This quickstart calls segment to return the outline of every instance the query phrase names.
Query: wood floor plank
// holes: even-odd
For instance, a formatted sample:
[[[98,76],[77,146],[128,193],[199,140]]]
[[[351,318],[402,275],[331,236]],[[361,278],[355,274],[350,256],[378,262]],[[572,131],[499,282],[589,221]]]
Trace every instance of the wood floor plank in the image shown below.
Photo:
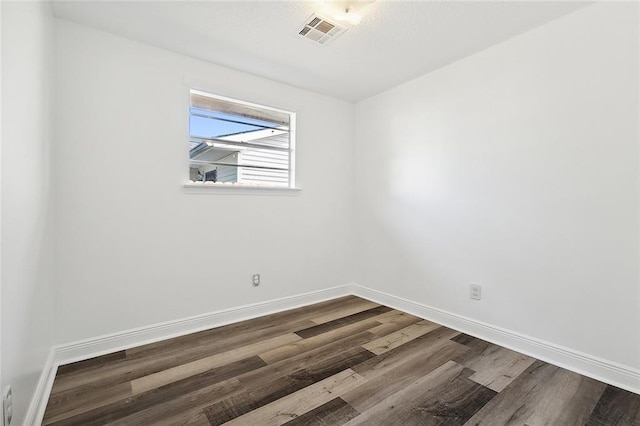
[[[102,406],[108,404],[124,399],[132,395],[131,384],[127,382],[112,386],[107,387],[99,392],[85,393],[69,398],[51,397],[47,406],[43,421],[43,425],[48,425],[80,414]]]
[[[203,412],[206,416],[211,426],[221,425],[227,422],[250,412],[260,407],[298,390],[300,388],[293,388],[294,383],[285,378],[280,378],[279,383],[274,381],[274,385],[268,392],[256,398],[251,392],[247,391],[227,397],[204,408]],[[294,390],[288,391],[291,387]]]
[[[404,328],[393,333],[375,340],[363,345],[364,348],[378,355],[393,349],[405,343],[436,329],[442,327],[438,324],[437,324],[424,320]]]
[[[464,345],[468,347],[472,350],[476,352],[481,352],[485,350],[491,343],[463,333],[460,333],[459,335],[451,339],[452,340],[460,344]]]
[[[320,406],[362,384],[365,380],[351,369],[347,369],[337,374],[280,399],[234,419],[227,423],[229,426],[238,425],[248,425],[279,426]]]
[[[347,423],[347,425],[423,425],[462,424],[483,406],[495,396],[496,392],[467,379],[471,371],[452,361],[448,361],[443,365],[392,395]]]
[[[346,354],[359,353],[368,354],[368,357],[373,357],[372,353],[362,348],[361,345],[372,338],[371,333],[365,331],[330,343],[324,346],[307,351],[266,366],[258,370],[249,372],[238,377],[241,382],[253,387],[277,377],[281,377],[289,375],[297,371],[302,370],[321,367],[324,368],[331,363],[342,359]]]
[[[100,407],[51,424],[56,425],[101,425],[121,419],[135,413],[166,402],[180,395],[231,379],[244,372],[256,369],[266,365],[259,357],[255,356],[238,362],[172,383],[168,385],[109,404],[104,405]],[[238,387],[239,383],[235,378],[233,383]]]
[[[493,344],[487,344],[481,352],[469,351],[453,360],[475,371],[475,373],[469,378],[495,391],[500,392],[530,366],[536,359],[525,355]]]
[[[631,425],[640,425],[640,395],[609,385],[602,395],[586,423],[587,426]]]
[[[356,323],[379,315],[391,311],[392,309],[385,306],[379,306],[360,312],[356,313],[327,322],[321,324],[296,331],[296,334],[303,338],[308,338],[340,328],[350,324]]]
[[[342,339],[376,327],[379,323],[376,316],[375,317],[351,324],[305,339],[300,338],[296,341],[258,354],[266,363],[271,364],[294,356]]]
[[[94,393],[100,394],[105,388],[115,386],[122,383],[126,383],[141,377],[156,373],[168,369],[192,359],[190,356],[180,360],[171,357],[167,358],[150,358],[136,365],[118,364],[118,367],[104,371],[96,372],[93,376],[81,375],[75,379],[71,378],[69,380],[55,381],[51,393],[51,398],[61,398],[70,400],[79,396]],[[201,354],[195,358],[196,359],[201,358]]]
[[[162,404],[157,404],[135,412],[109,424],[116,425],[167,425],[194,424],[205,422],[209,426],[209,422],[203,411],[204,408],[218,401],[246,390],[237,379],[233,378],[228,380],[183,393],[173,398],[165,400]]]
[[[607,386],[597,381],[541,361],[536,361],[532,365],[469,420],[465,425],[507,425],[520,426],[524,424],[531,426],[547,425],[568,426],[581,426],[585,424]]]
[[[360,413],[344,401],[342,398],[338,397],[286,423],[289,426],[330,426],[341,425],[346,423],[360,414]]]
[[[314,324],[318,325],[358,313],[381,306],[380,304],[366,300],[357,298],[357,300],[351,300],[349,305],[345,304],[337,308],[319,315],[312,316],[310,319]]]
[[[280,369],[276,370],[275,366],[269,366],[240,378],[245,385],[245,391],[222,400],[204,409],[212,425],[218,425],[282,398],[315,383],[323,380],[362,362],[374,355],[358,346],[357,346],[340,350],[322,351],[307,359],[302,359],[304,367],[291,371]],[[294,361],[294,365],[301,365]]]
[[[424,350],[431,351],[436,350],[443,344],[448,343],[458,332],[445,327],[441,327],[434,330],[391,350],[378,355],[358,365],[353,367],[353,369],[367,379],[382,374],[400,363],[405,359],[415,355],[423,353]],[[459,347],[461,351],[467,351],[467,348],[454,342],[450,342]]]
[[[386,398],[400,391],[418,379],[437,369],[459,354],[467,349],[447,339],[443,339],[423,350],[400,352],[397,356],[388,358],[376,367],[361,374],[367,379],[366,383],[342,396],[343,399],[360,412],[364,412],[379,403]],[[352,369],[357,371],[357,366]]]
[[[59,366],[57,370],[56,375],[61,377],[67,374],[74,373],[76,374],[81,371],[88,369],[103,367],[118,360],[122,360],[126,359],[126,352],[125,350],[91,358],[90,359]]]
[[[388,323],[403,322],[407,320],[414,320],[416,323],[424,319],[407,313],[396,309],[393,309],[389,311],[378,316],[378,321],[385,324]]]
[[[205,414],[201,411],[196,411],[198,412],[181,413],[178,415],[153,424],[155,426],[181,426],[185,425],[194,426],[211,426]]]
[[[423,320],[412,315],[394,310],[376,317],[376,320],[382,324],[368,330],[377,337],[383,337]]]
[[[280,336],[250,344],[242,347],[203,358],[152,374],[135,379],[131,381],[131,389],[134,394],[141,393],[187,377],[201,373],[211,369],[223,366],[232,362],[236,361],[256,355],[261,352],[280,347],[291,343],[300,340],[300,337],[293,333],[289,333]]]
[[[203,412],[201,411],[195,411],[179,412],[172,416],[150,423],[133,423],[126,419],[122,419],[105,424],[104,426],[139,426],[143,425],[154,426],[211,426]]]

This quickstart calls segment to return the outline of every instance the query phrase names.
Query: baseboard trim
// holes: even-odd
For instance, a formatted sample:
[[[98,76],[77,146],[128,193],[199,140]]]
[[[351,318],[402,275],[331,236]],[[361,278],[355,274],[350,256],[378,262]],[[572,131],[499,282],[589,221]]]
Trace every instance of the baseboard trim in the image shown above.
[[[55,348],[52,348],[46,360],[35,391],[27,411],[24,423],[24,425],[32,426],[41,425],[57,369],[57,365],[55,362]]]
[[[41,425],[58,366],[63,365],[130,348],[233,323],[279,312],[353,294],[353,285],[345,285],[237,307],[214,312],[104,335],[57,346],[52,349],[47,359],[26,416],[24,425],[31,426]]]
[[[293,296],[257,303],[133,329],[60,345],[53,348],[46,362],[28,411],[24,425],[36,426],[41,424],[58,366],[150,343],[283,311],[349,295],[353,295],[397,309],[505,347],[640,395],[640,370],[603,359],[499,327],[356,284],[349,284]]]
[[[359,297],[394,308],[502,346],[572,371],[635,393],[640,395],[640,370],[597,357],[539,339],[449,312],[356,284],[352,284],[353,294]]]
[[[232,308],[137,328],[96,337],[57,346],[55,350],[56,355],[55,360],[58,365],[62,365],[134,347],[237,322],[308,305],[352,294],[352,285],[343,285],[335,287],[277,299]]]

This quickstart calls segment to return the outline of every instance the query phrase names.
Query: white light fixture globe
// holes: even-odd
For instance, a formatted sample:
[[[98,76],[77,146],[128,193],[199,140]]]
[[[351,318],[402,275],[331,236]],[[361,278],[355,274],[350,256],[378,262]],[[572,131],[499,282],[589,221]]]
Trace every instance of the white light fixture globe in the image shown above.
[[[317,0],[320,8],[319,13],[332,18],[340,22],[355,26],[359,24],[364,14],[365,9],[376,0],[350,0],[346,1],[342,0]]]

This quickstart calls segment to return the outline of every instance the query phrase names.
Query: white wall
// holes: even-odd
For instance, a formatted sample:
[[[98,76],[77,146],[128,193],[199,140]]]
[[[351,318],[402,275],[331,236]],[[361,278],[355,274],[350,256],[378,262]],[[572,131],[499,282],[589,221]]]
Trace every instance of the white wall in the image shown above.
[[[640,330],[638,258],[638,114],[638,5],[633,3],[596,4],[367,100],[356,105],[357,220],[359,224],[357,283],[635,368],[640,367]],[[469,300],[469,282],[479,282],[483,287],[482,301]]]
[[[0,188],[2,188],[2,151],[3,131],[2,122],[3,118],[2,109],[2,98],[3,94],[2,87],[2,83],[4,72],[2,65],[2,55],[0,49]],[[2,207],[2,197],[0,192],[0,321],[2,318],[2,242],[2,220],[3,216]],[[0,393],[4,388],[4,383],[2,373],[2,327],[0,323]],[[3,40],[3,15],[2,11],[3,9],[2,4],[0,4],[0,47],[2,46]],[[0,411],[4,418],[4,406]]]
[[[49,3],[22,3],[2,2],[2,9],[2,213],[2,319],[2,387],[9,384],[13,385],[14,405],[14,424],[21,424],[48,354],[53,344],[53,264],[51,178],[50,144],[51,140],[50,109],[53,36],[53,21]]]
[[[337,100],[137,43],[66,21],[56,21],[56,85],[55,132],[57,292],[57,342],[67,342],[174,319],[350,283],[352,276],[351,144],[353,137],[353,105]],[[295,195],[262,195],[194,194],[185,192],[180,185],[188,179],[187,148],[189,87],[185,80],[217,94],[297,112],[297,179],[302,191]],[[251,274],[261,272],[263,284],[257,289],[251,286]]]

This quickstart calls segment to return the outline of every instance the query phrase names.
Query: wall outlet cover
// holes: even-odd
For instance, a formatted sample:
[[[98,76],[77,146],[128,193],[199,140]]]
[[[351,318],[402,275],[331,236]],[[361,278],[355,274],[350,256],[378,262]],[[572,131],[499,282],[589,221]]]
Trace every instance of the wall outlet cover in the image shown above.
[[[3,402],[2,406],[3,410],[3,422],[4,426],[10,426],[12,419],[12,390],[11,386],[7,386],[4,391],[2,400]]]
[[[470,286],[470,298],[474,300],[481,300],[481,286],[478,284],[472,283]]]

